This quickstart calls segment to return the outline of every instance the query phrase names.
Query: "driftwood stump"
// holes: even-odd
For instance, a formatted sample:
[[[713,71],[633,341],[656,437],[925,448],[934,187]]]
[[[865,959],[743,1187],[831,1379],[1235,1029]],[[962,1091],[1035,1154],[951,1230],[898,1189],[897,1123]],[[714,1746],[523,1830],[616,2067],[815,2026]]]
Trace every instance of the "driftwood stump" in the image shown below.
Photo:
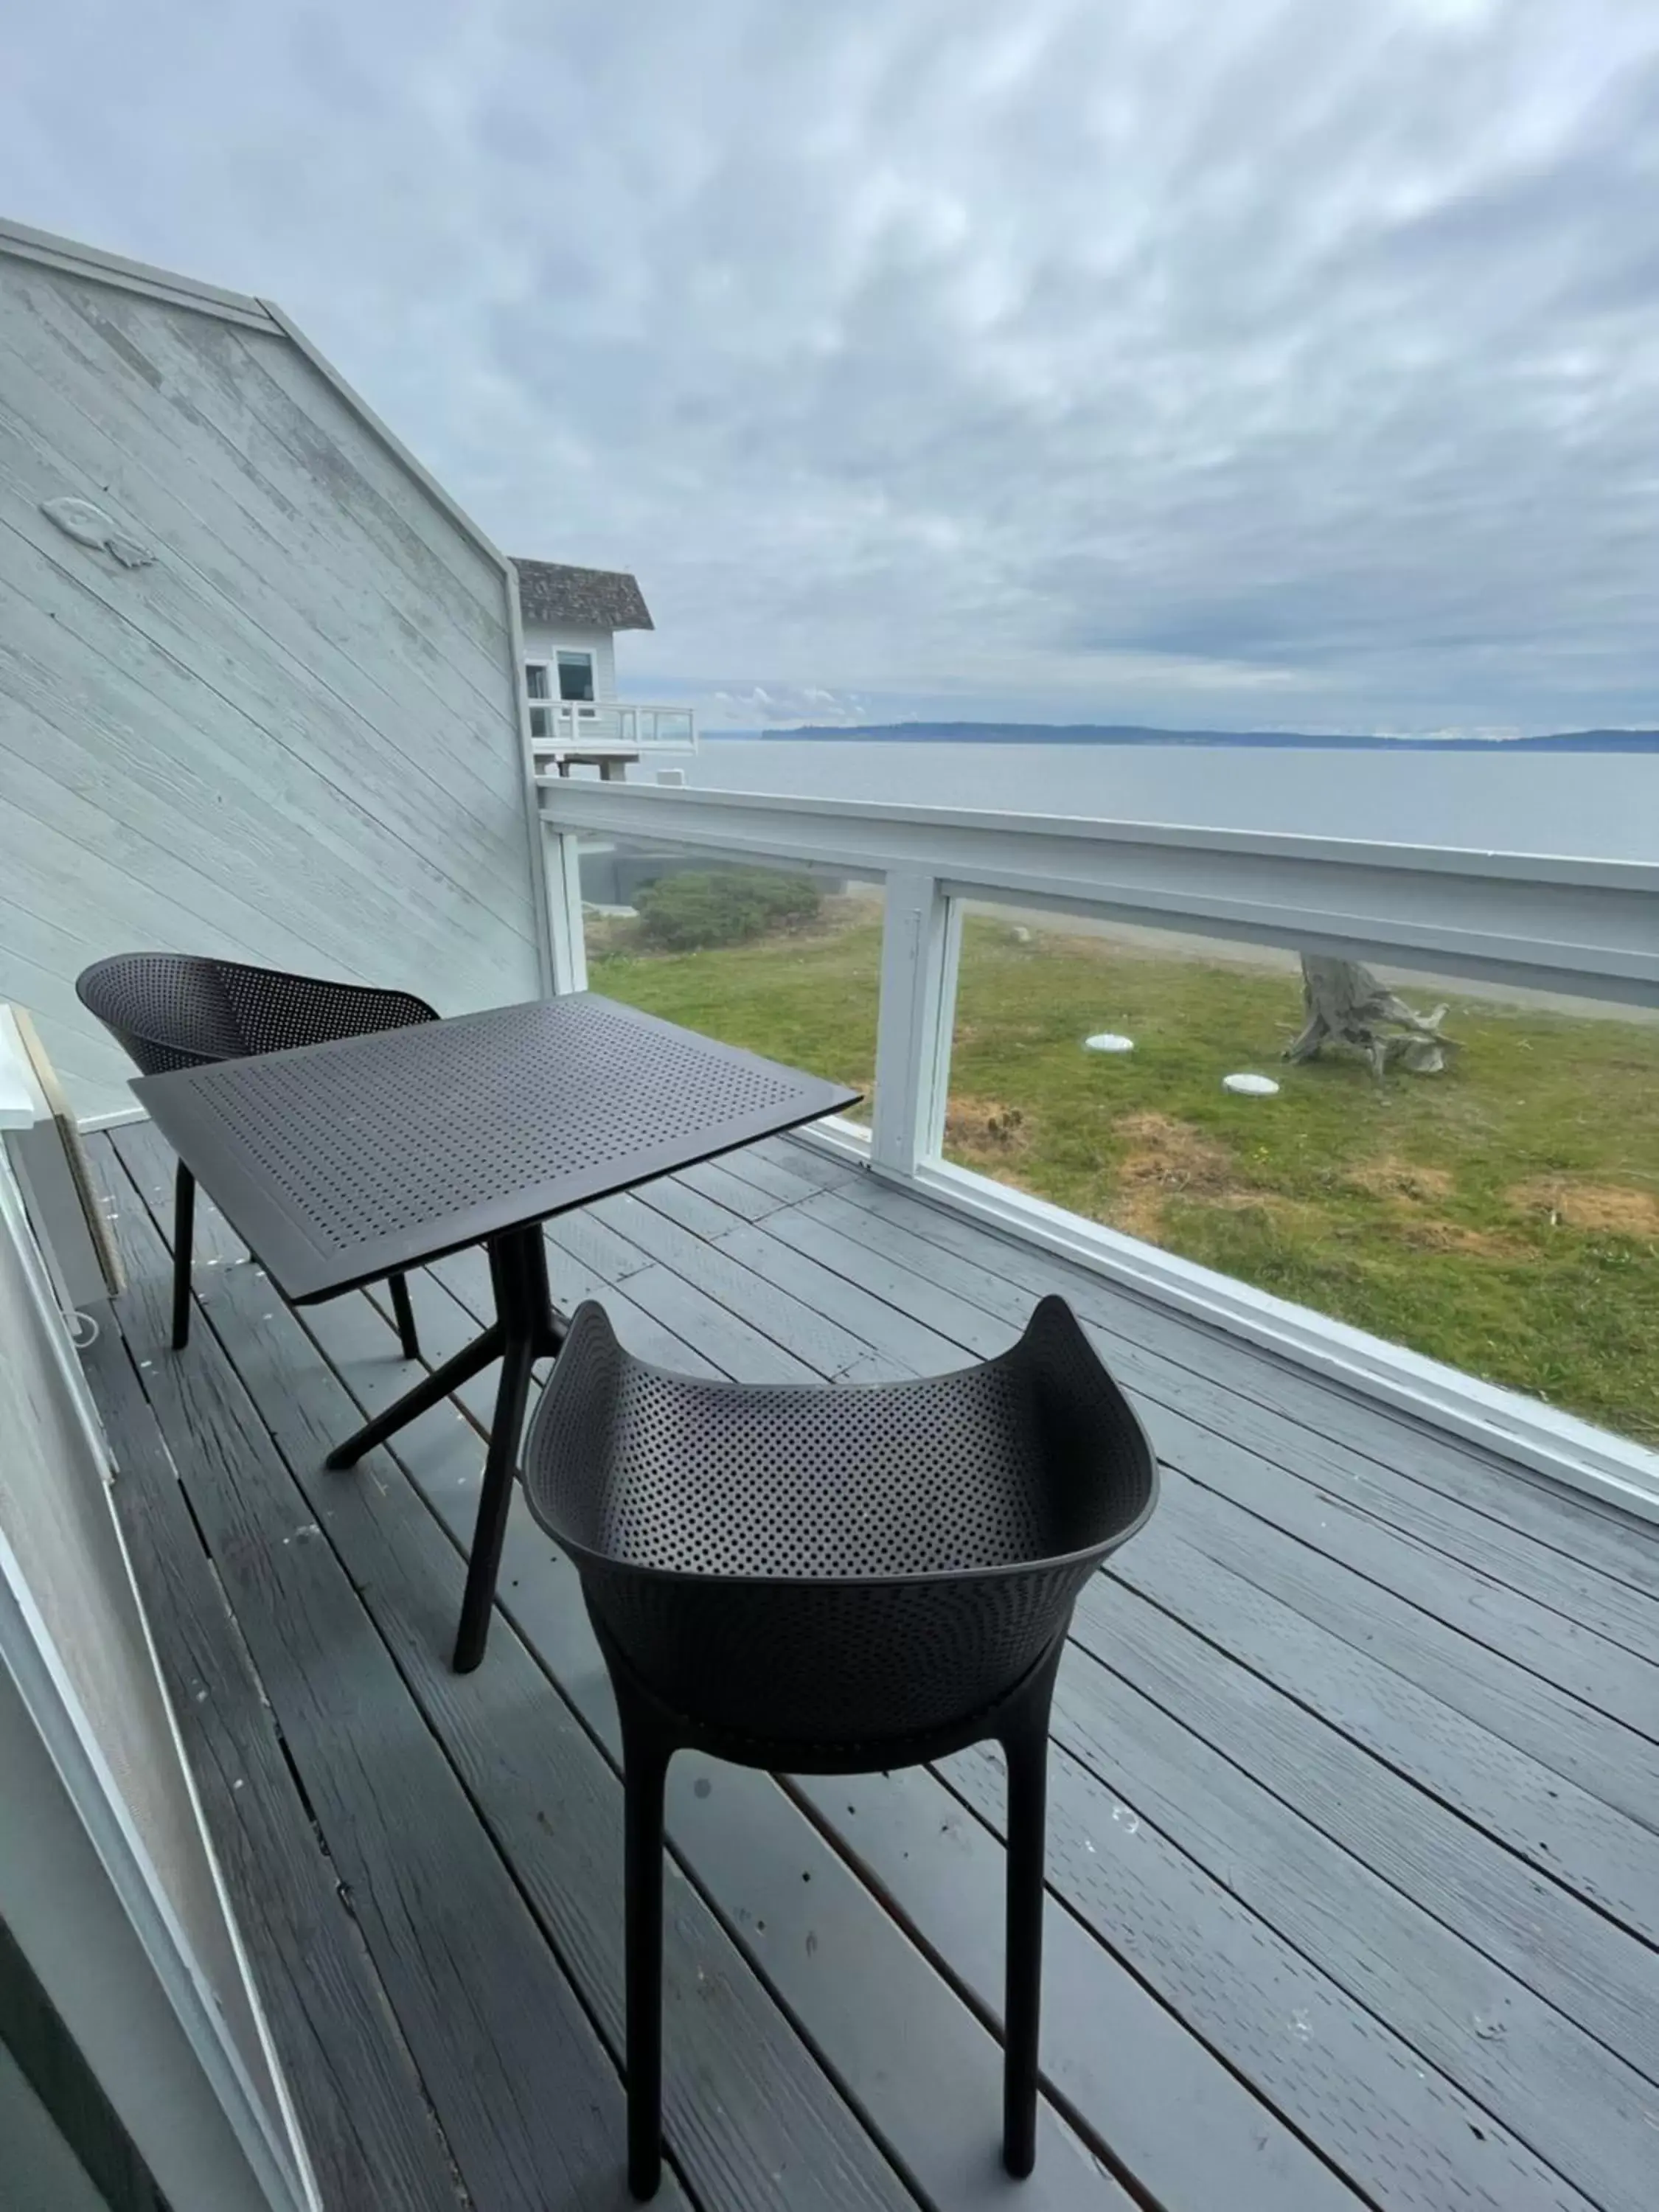
[[[1364,1055],[1379,1081],[1392,1060],[1414,1073],[1436,1073],[1444,1069],[1446,1051],[1456,1049],[1455,1041],[1440,1035],[1440,1024],[1449,1009],[1443,1003],[1423,1016],[1381,984],[1368,969],[1356,963],[1304,953],[1302,957],[1305,1026],[1281,1055],[1290,1062],[1312,1060],[1327,1042],[1344,1044]]]

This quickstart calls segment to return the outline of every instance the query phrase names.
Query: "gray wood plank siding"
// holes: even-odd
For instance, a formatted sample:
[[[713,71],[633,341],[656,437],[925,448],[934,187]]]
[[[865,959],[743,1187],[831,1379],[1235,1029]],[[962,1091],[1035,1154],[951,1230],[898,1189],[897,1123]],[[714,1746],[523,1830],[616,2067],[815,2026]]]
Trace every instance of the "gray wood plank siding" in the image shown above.
[[[188,949],[410,988],[450,1012],[535,994],[538,943],[505,574],[286,335],[8,254],[0,240],[0,995],[29,1006],[81,1114],[126,1107],[125,1061],[73,998],[73,975],[98,954],[141,945]],[[91,501],[155,559],[133,568],[61,532],[40,507],[64,496]]]
[[[1653,1672],[1659,1657],[1656,1534],[1244,1351],[1033,1250],[890,1191],[798,1139],[779,1139],[550,1224],[550,1262],[560,1307],[597,1295],[640,1354],[687,1370],[829,1382],[940,1370],[1001,1346],[1044,1289],[1069,1295],[1152,1426],[1167,1470],[1158,1515],[1081,1599],[1057,1698],[1053,1741],[1042,2153],[1020,2206],[1218,2212],[1650,2212],[1659,2072]],[[362,1932],[404,2032],[368,2055],[377,2126],[410,2052],[446,2131],[458,2057],[430,2045],[413,1960],[382,1927],[392,1899],[431,1912],[419,1856],[354,1801],[392,1787],[460,1846],[449,1776],[514,1875],[548,1960],[508,1978],[534,2007],[568,1984],[612,2065],[622,2027],[617,1719],[573,1571],[514,1503],[489,1661],[463,1683],[445,1665],[495,1381],[486,1374],[344,1479],[321,1470],[327,1442],[409,1386],[382,1286],[290,1316],[208,1202],[198,1226],[202,1343],[179,1360],[162,1350],[171,1160],[157,1133],[142,1124],[95,1140],[100,1171],[131,1205],[113,1419],[163,1432],[194,1516],[146,1515],[161,1592],[220,1571],[281,1728],[290,1698],[319,1838],[384,1893]],[[1012,2202],[994,2166],[1003,1863],[1001,1757],[982,1747],[927,1771],[781,1780],[684,1758],[671,1777],[666,2114],[674,2182],[700,2207],[985,2207]],[[537,2111],[492,2101],[483,2129],[520,2132],[507,2145],[449,2142],[478,2212],[515,2202],[516,2171],[570,2094],[617,2109],[590,2049],[546,2071]],[[444,1359],[490,1310],[483,1255],[464,1252],[412,1280],[426,1360]],[[493,2079],[500,1955],[483,1942],[425,1969],[466,2013],[477,2064]],[[350,1698],[325,1727],[313,1615],[325,1599],[331,1637],[361,1659],[378,1754]],[[276,1912],[255,1915],[255,1969],[303,1990],[305,1964]],[[259,1822],[219,1795],[220,1814],[257,1856]],[[292,1856],[293,1816],[276,1807],[272,1850]],[[269,1593],[313,1591],[283,1625]]]

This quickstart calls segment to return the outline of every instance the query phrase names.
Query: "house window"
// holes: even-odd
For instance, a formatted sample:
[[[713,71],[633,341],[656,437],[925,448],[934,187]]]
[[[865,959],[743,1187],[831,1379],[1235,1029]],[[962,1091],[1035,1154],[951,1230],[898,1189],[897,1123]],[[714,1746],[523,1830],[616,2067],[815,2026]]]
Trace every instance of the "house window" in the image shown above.
[[[546,739],[550,734],[548,708],[533,706],[530,709],[530,732],[532,739]]]
[[[525,670],[527,696],[533,700],[549,698],[548,672],[546,663],[526,663]]]
[[[594,699],[592,654],[586,652],[561,651],[557,654],[559,696],[562,701],[591,702]]]

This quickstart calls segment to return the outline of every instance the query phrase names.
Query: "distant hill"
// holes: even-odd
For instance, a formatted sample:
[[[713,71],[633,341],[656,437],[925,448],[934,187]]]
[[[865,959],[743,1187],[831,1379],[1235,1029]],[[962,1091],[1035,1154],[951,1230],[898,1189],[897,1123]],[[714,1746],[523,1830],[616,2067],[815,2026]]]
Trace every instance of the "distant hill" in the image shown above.
[[[962,722],[910,722],[886,726],[775,727],[761,730],[707,730],[705,738],[784,741],[1224,747],[1304,750],[1389,750],[1619,754],[1659,753],[1659,730],[1592,730],[1503,739],[1458,737],[1409,738],[1281,732],[1177,731],[1132,726],[1060,725]]]

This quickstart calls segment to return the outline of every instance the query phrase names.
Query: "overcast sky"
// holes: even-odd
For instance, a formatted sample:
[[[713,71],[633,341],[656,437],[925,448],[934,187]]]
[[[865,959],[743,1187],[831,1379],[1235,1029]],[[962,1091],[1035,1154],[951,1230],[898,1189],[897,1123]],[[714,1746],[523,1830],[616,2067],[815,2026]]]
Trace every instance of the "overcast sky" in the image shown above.
[[[659,628],[623,643],[623,685],[638,696],[689,687],[716,721],[961,714],[1304,728],[1538,727],[1659,720],[1659,13],[1656,0],[359,0],[328,7],[45,0],[7,9],[0,73],[0,213],[279,301],[508,551],[636,570]]]

